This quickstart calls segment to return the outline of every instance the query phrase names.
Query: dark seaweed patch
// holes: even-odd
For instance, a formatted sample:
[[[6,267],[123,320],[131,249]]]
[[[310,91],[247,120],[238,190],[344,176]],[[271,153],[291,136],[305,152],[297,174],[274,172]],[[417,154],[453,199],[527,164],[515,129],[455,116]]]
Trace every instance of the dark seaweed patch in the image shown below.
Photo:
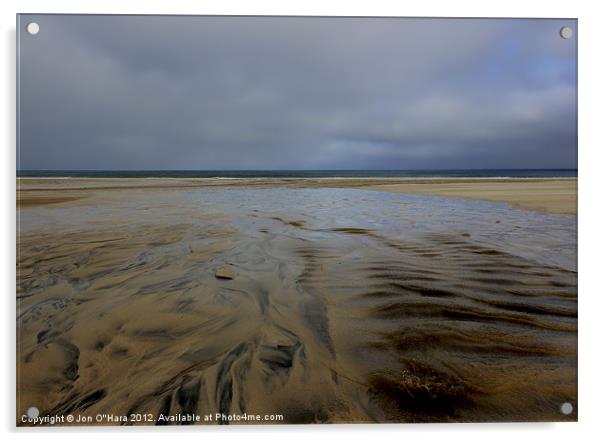
[[[369,382],[368,392],[380,400],[394,405],[397,411],[409,416],[410,421],[432,420],[434,418],[446,419],[453,415],[459,408],[471,404],[468,395],[470,389],[464,381],[456,376],[442,372],[433,368],[415,361],[408,361],[403,368],[396,372],[382,372],[373,375]]]

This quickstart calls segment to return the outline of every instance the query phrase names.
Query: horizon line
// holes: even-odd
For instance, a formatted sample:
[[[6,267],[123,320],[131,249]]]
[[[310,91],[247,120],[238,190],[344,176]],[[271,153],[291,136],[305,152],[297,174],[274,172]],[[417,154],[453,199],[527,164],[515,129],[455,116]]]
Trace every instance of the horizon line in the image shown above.
[[[476,171],[485,170],[489,171],[496,170],[578,170],[578,167],[562,167],[540,168],[507,168],[502,167],[500,168],[425,168],[403,169],[362,169],[358,168],[350,169],[260,169],[227,169],[223,168],[211,169],[161,169],[157,168],[139,169],[45,169],[17,169],[16,172],[38,172],[42,171],[55,172],[105,172],[109,171],[130,172],[169,171],[178,172],[216,172],[220,171],[235,172],[256,172],[277,171],[296,172],[319,171],[327,172],[330,171],[337,171],[341,172],[346,171],[435,171]]]

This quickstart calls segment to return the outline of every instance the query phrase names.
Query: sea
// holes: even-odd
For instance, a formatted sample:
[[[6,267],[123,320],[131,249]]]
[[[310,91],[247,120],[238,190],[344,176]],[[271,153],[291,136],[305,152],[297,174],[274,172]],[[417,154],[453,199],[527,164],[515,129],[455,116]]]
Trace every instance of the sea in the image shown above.
[[[17,177],[50,177],[61,178],[65,177],[82,178],[309,178],[451,178],[541,178],[564,177],[577,177],[577,169],[451,169],[447,170],[439,169],[437,170],[17,170]]]

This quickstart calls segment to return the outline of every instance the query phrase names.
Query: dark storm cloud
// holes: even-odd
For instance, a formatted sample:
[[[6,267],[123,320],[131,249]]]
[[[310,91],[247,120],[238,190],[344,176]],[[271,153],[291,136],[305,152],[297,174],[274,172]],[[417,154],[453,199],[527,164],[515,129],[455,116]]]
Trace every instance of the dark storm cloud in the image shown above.
[[[558,28],[575,22],[554,20],[451,20],[203,17],[22,16],[20,34],[20,169],[276,169],[553,168],[576,167],[575,82],[576,40],[561,40]],[[40,33],[32,37],[23,31],[24,24],[34,20],[40,24]]]

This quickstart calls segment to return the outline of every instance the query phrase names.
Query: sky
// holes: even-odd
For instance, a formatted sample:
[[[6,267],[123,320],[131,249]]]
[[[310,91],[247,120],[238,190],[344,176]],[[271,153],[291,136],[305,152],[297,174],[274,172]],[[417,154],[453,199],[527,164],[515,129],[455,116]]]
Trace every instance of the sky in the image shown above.
[[[576,88],[577,22],[573,20],[263,17],[116,16],[22,15],[18,24],[18,170],[276,170],[539,168],[577,168]],[[24,30],[27,22],[38,22],[40,33],[31,36]],[[562,39],[558,31],[565,25],[576,31],[572,39]]]

